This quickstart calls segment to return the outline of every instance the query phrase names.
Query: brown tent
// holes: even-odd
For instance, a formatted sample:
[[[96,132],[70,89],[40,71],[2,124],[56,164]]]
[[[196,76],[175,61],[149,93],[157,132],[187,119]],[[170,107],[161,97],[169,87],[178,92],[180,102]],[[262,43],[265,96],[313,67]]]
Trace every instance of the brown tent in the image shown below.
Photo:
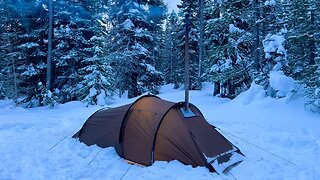
[[[194,167],[199,166],[206,166],[211,171],[221,172],[237,164],[242,161],[238,157],[243,155],[238,148],[233,145],[205,120],[203,115],[196,106],[190,104],[190,110],[193,112],[191,117],[186,117],[182,111],[183,103],[175,103],[163,100],[156,96],[148,95],[140,98],[133,103],[116,108],[102,109],[93,114],[85,123],[81,129],[73,136],[88,145],[97,145],[104,148],[113,146],[121,157],[131,162],[146,166],[152,165],[154,161],[165,161],[178,160],[183,163]]]

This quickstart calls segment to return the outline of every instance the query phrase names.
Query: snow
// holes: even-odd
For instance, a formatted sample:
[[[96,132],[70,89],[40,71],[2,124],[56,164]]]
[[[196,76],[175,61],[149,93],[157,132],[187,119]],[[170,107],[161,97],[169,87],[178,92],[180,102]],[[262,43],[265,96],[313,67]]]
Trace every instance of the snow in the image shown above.
[[[243,30],[242,30],[234,26],[234,24],[229,24],[229,32],[231,33],[235,33],[239,32],[240,33],[245,31]]]
[[[170,12],[175,11],[177,14],[179,10],[177,6],[177,5],[181,3],[181,0],[164,0],[164,1],[168,6],[168,12],[172,13]]]
[[[270,84],[270,85],[273,89],[277,91],[277,95],[280,97],[285,97],[289,92],[294,90],[296,87],[297,86],[294,79],[285,75],[283,71],[278,71],[272,70],[269,75],[270,79],[269,78]]]
[[[319,95],[320,93],[320,88],[317,88],[315,91],[315,95]]]
[[[38,73],[36,69],[34,67],[32,63],[30,65],[26,66],[21,66],[26,68],[25,71],[20,75],[27,76],[33,76],[37,74]]]
[[[128,173],[122,179],[227,179],[234,180],[233,176],[239,179],[318,179],[320,175],[320,166],[319,162],[320,156],[320,115],[305,110],[303,99],[296,98],[289,102],[264,96],[264,89],[254,84],[249,90],[233,100],[212,96],[213,85],[205,82],[203,91],[190,91],[190,97],[191,103],[195,104],[203,113],[209,123],[221,128],[221,133],[241,150],[246,156],[245,160],[230,171],[231,174],[212,174],[204,167],[193,168],[182,164],[178,161],[166,162],[157,162],[152,166],[148,167],[132,166],[119,157],[113,148],[102,149],[96,146],[89,147],[71,138],[74,133],[78,131],[86,120],[92,113],[101,108],[99,105],[86,107],[86,103],[76,102],[70,102],[59,106],[53,109],[46,107],[27,109],[13,106],[11,101],[5,100],[0,101],[0,179],[120,179],[128,169]],[[176,102],[184,100],[184,91],[180,89],[173,89],[173,85],[166,85],[161,88],[160,98]],[[113,104],[104,107],[115,107],[133,102],[137,98],[129,99],[114,97]],[[279,158],[235,137],[243,139],[286,159]],[[288,160],[296,164],[289,163]]]
[[[141,65],[146,66],[147,73],[148,72],[150,72],[152,74],[163,74],[161,72],[156,70],[155,67],[150,64],[146,63],[141,63]]]
[[[229,161],[225,162],[221,164],[219,164],[217,159],[214,159],[212,164],[212,165],[217,172],[218,174],[222,174],[226,169],[226,167],[229,167],[233,165],[237,164],[237,163],[242,161],[246,159],[241,155],[237,153],[234,153],[235,149],[234,150],[226,152],[227,153],[221,154],[223,155],[225,154],[232,153],[232,155]],[[213,161],[208,160],[208,162],[212,162]]]
[[[136,9],[130,9],[129,12],[132,13],[140,13],[140,11]]]
[[[147,49],[144,47],[139,43],[134,43],[136,44],[132,46],[132,48],[137,50],[141,53],[145,55],[146,54],[149,52],[148,49]]]
[[[45,11],[49,11],[48,6],[46,4],[42,4],[42,6]]]
[[[101,90],[101,92],[97,97],[97,105],[98,105],[102,106],[106,104],[106,94],[105,90]]]
[[[286,53],[286,49],[285,51],[284,45],[285,39],[283,35],[278,34],[273,34],[275,35],[268,34],[263,42],[264,50],[264,51],[266,54],[266,56],[264,56],[268,59],[271,58],[271,53],[277,53],[283,55],[287,54]],[[282,32],[280,33],[282,34]]]
[[[90,90],[89,95],[91,97],[92,97],[96,95],[97,95],[97,91],[94,87],[90,88],[89,92]]]
[[[34,48],[40,46],[38,43],[30,42],[26,42],[28,43],[23,44],[17,47],[22,48],[28,48],[26,49]]]
[[[235,100],[236,101],[244,105],[247,105],[255,101],[263,99],[266,97],[266,92],[265,92],[263,87],[258,85],[254,83],[252,83],[250,88],[246,91],[239,95]]]
[[[124,28],[128,30],[131,30],[134,26],[133,22],[129,19],[126,19],[123,24]]]
[[[274,0],[268,0],[266,1],[265,2],[265,6],[269,6],[268,5],[272,6],[276,5],[276,1]]]

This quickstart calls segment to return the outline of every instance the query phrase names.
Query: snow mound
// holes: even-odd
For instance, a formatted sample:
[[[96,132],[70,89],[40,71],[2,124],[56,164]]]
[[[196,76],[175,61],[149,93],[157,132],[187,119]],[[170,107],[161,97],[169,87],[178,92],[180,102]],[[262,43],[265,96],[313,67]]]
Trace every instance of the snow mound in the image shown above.
[[[210,82],[203,82],[202,85],[202,91],[210,92],[212,94],[214,91],[214,84]]]
[[[240,102],[245,105],[249,104],[256,100],[261,100],[265,98],[266,96],[266,92],[263,87],[254,83],[252,83],[250,88],[246,91],[239,95],[235,100]]]
[[[287,96],[288,93],[292,91],[296,88],[296,84],[294,79],[285,75],[283,71],[271,71],[269,75],[270,79],[270,85],[276,92],[277,90],[277,97],[283,97]]]
[[[169,84],[161,86],[160,91],[161,94],[165,94],[170,93],[177,92],[182,90],[182,88],[176,89],[174,88],[174,84]]]

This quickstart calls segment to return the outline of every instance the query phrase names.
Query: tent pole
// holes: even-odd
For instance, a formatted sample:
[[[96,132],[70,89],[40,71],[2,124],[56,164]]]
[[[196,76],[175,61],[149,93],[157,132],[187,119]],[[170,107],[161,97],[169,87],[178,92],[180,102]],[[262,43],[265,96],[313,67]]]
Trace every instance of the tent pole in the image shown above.
[[[189,75],[190,60],[189,49],[189,32],[190,28],[189,19],[189,15],[190,14],[186,13],[185,18],[185,37],[185,109],[188,110],[189,108]]]

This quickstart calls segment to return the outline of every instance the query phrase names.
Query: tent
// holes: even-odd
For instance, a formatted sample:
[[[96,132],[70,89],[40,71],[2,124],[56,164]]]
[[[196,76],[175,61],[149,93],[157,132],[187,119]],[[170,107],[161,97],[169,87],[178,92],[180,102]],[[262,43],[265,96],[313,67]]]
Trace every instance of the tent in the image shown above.
[[[99,110],[89,117],[83,126],[73,137],[78,139],[82,142],[89,146],[95,144],[103,148],[110,147],[115,147],[118,155],[129,162],[145,166],[150,166],[156,161],[166,161],[177,160],[187,165],[191,165],[194,167],[201,166],[205,166],[212,172],[222,172],[236,165],[242,161],[243,155],[240,150],[219,133],[216,129],[207,122],[198,108],[192,104],[190,104],[191,115],[187,115],[183,113],[183,103],[175,103],[160,99],[159,97],[151,95],[141,97],[131,104],[126,105],[114,108],[106,108]]]

